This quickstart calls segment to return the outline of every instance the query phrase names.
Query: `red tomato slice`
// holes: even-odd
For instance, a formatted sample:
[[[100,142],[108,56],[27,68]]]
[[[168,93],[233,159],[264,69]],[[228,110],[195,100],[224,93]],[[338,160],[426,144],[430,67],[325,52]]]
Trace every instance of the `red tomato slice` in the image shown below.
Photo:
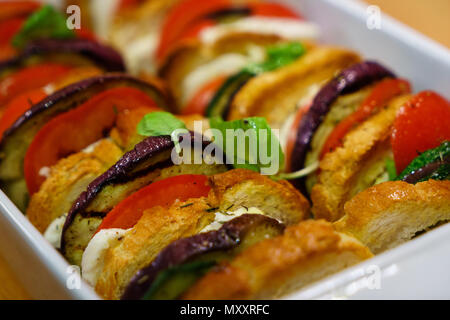
[[[7,77],[0,82],[0,110],[2,110],[9,101],[16,96],[27,91],[45,86],[47,84],[67,74],[72,68],[66,65],[50,63],[44,63],[25,68],[18,71]]]
[[[97,41],[97,38],[94,33],[90,30],[86,28],[81,27],[80,29],[76,29],[75,31],[77,39],[78,38],[94,41]]]
[[[4,112],[0,119],[0,137],[3,135],[4,131],[8,129],[18,118],[28,110],[35,104],[44,99],[47,95],[43,89],[40,88],[38,89],[31,90],[16,97],[10,101],[6,107]]]
[[[118,113],[131,109],[146,106],[157,109],[155,102],[145,93],[134,88],[122,87],[107,90],[95,96],[77,108],[62,114],[54,118],[41,128],[34,138],[27,151],[24,161],[24,172],[29,193],[34,194],[45,179],[45,178],[39,175],[40,168],[54,165],[61,158],[73,153],[81,150],[90,144],[104,137],[105,133],[114,127]]]
[[[4,1],[0,3],[0,22],[13,17],[25,16],[30,14],[36,10],[41,6],[39,2],[33,1]]]
[[[431,91],[425,91],[416,95],[401,108],[395,119],[391,138],[391,142],[397,173],[402,172],[413,159],[420,153],[438,146],[443,142],[450,139],[450,127],[449,123],[450,117],[450,102],[438,94]]]
[[[0,43],[2,46],[8,44],[10,45],[10,43],[15,34],[20,30],[26,18],[22,18],[18,17],[20,18],[13,18],[0,22]]]
[[[279,4],[273,3],[252,3],[248,5],[250,7],[252,16],[265,16],[269,17],[290,18],[300,19],[304,20],[302,16],[296,13],[285,6]]]
[[[214,20],[205,18],[206,14],[222,9],[230,8],[234,5],[230,3],[231,2],[214,0],[207,6],[200,8],[189,17],[186,17],[185,23],[179,31],[174,30],[174,26],[170,31],[163,32],[161,37],[160,48],[158,48],[157,56],[159,61],[162,61],[172,49],[178,45],[179,43],[188,39],[195,39],[201,31],[216,24]],[[273,3],[253,3],[246,5],[251,11],[250,16],[259,16],[285,18],[303,19],[300,15],[296,13],[284,6]],[[174,16],[180,13],[176,7],[169,15],[173,13]],[[179,5],[182,6],[184,2]]]
[[[12,58],[16,53],[16,49],[12,46],[11,41],[15,34],[19,31],[23,24],[25,18],[12,18],[7,20],[0,22],[0,60],[6,60]]]
[[[371,115],[375,114],[382,108],[392,99],[397,96],[411,92],[411,88],[408,81],[400,79],[385,79],[377,84],[373,89],[369,96],[363,101],[356,111],[339,123],[328,137],[322,148],[320,155],[320,159],[322,159],[326,153],[330,152],[341,146],[344,138],[348,132],[361,123],[368,119]]]
[[[50,93],[47,88],[42,87],[37,89],[32,89],[13,98],[7,105],[4,111],[0,118],[0,138],[6,129],[7,129],[23,114],[33,105],[44,99],[47,95],[64,87],[72,83],[101,74],[101,70],[91,66],[75,68],[68,72],[65,76],[50,84],[51,88]]]
[[[205,85],[200,89],[198,91],[183,110],[181,115],[199,114],[203,115],[207,107],[211,100],[214,96],[218,89],[222,86],[223,82],[228,78],[224,76],[220,76]]]
[[[206,29],[215,25],[216,25],[215,21],[210,19],[201,19],[201,20],[193,24],[185,29],[177,38],[177,40],[172,43],[167,51],[168,52],[170,51],[180,43],[187,40],[196,39],[201,32]]]
[[[286,171],[289,172],[291,164],[291,159],[295,144],[296,143],[297,135],[298,128],[303,117],[307,112],[311,106],[312,104],[312,100],[310,103],[306,104],[302,107],[300,107],[298,111],[292,124],[291,129],[288,136],[286,147]]]
[[[128,229],[134,226],[141,217],[144,211],[153,207],[158,206],[168,207],[177,200],[182,201],[186,201],[191,198],[207,197],[210,187],[207,183],[207,176],[203,175],[179,175],[155,182],[143,188],[129,196],[114,207],[103,220],[96,232],[103,229],[116,228]]]
[[[207,15],[208,13],[227,8],[231,6],[231,0],[185,0],[181,1],[170,10],[163,24],[160,41],[156,54],[158,61],[162,61],[165,57],[169,49],[173,43],[187,28],[191,23]]]

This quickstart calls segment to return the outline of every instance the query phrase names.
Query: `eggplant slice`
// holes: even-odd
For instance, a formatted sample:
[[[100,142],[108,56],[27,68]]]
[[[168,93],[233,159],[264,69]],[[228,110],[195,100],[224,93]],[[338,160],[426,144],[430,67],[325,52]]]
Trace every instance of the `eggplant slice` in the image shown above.
[[[0,74],[5,74],[8,70],[20,67],[25,65],[31,60],[39,56],[51,56],[53,59],[55,55],[64,54],[78,55],[91,61],[106,71],[113,72],[121,72],[125,71],[125,65],[119,53],[112,48],[101,44],[95,41],[84,39],[71,39],[67,40],[45,39],[43,40],[39,40],[29,43],[20,54],[8,60],[0,62]]]
[[[155,101],[157,105],[163,108],[167,108],[168,104],[164,95],[158,88],[148,83],[124,74],[110,74],[96,77],[90,78],[68,86],[56,92],[35,105],[19,118],[9,129],[5,131],[0,144],[0,188],[7,194],[20,210],[25,211],[28,200],[28,193],[24,178],[23,163],[26,152],[34,137],[41,128],[50,120],[60,114],[68,111],[77,107],[96,95],[106,90],[119,87],[132,87],[140,90],[146,93]]]
[[[113,166],[91,183],[75,202],[69,212],[63,228],[61,242],[61,250],[70,263],[80,265],[83,252],[104,217],[114,206],[137,190],[155,181],[169,177],[184,174],[201,174],[210,175],[227,171],[227,166],[220,164],[184,164],[174,165],[171,158],[172,151],[174,144],[169,136],[162,136],[158,137],[149,137],[136,145],[134,149],[128,152]],[[211,142],[205,141],[201,135],[191,133],[188,137],[182,137],[190,140],[193,152],[202,152]]]
[[[150,265],[137,272],[128,285],[121,299],[126,300],[148,298],[177,298],[190,284],[203,275],[203,273],[221,261],[228,260],[246,248],[262,240],[282,234],[285,226],[276,220],[263,215],[246,214],[225,223],[219,230],[202,233],[175,241],[163,250]],[[175,282],[168,291],[164,289],[168,282]],[[189,266],[186,268],[179,268],[182,266]],[[190,275],[186,276],[187,271]]]
[[[304,167],[305,158],[315,132],[325,117],[334,101],[342,94],[346,94],[353,93],[362,88],[375,82],[387,77],[396,77],[393,73],[376,62],[366,61],[354,65],[344,70],[321,89],[314,99],[311,107],[302,119],[297,134],[296,141],[292,155],[291,166],[291,171],[298,171]]]

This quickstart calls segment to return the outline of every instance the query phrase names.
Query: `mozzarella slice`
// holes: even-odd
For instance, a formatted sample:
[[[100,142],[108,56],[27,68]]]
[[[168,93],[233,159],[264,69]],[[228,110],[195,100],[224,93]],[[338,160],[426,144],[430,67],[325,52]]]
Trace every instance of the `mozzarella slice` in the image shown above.
[[[99,231],[90,241],[83,254],[81,264],[82,278],[91,285],[94,287],[103,268],[105,255],[108,249],[118,244],[123,236],[124,236],[129,229],[112,228],[110,229],[104,229]]]
[[[67,212],[51,222],[44,233],[44,238],[51,243],[52,246],[58,249],[60,248],[60,244],[61,240],[63,226],[65,222],[67,216]]]
[[[249,46],[246,54],[229,53],[221,55],[194,70],[185,77],[182,83],[183,96],[182,101],[183,104],[187,103],[197,92],[202,87],[214,79],[220,76],[227,76],[236,73],[252,62],[262,62],[265,58],[265,53],[262,48],[255,46]]]
[[[233,22],[220,24],[203,30],[200,34],[200,38],[203,43],[213,43],[229,33],[234,32],[251,33],[271,35],[276,35],[286,39],[309,39],[313,40],[319,38],[319,31],[316,25],[308,22],[301,21],[296,19],[288,18],[258,17],[246,17]]]

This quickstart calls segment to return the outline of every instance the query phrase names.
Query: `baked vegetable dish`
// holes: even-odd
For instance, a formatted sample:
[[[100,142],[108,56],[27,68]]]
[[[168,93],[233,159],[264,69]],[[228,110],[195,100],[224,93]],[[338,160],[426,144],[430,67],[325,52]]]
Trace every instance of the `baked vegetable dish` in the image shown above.
[[[377,61],[370,61],[348,49],[321,44],[319,28],[288,7],[270,2],[246,0],[145,0],[87,1],[67,1],[82,8],[81,28],[68,29],[65,15],[52,7],[31,1],[0,2],[0,188],[68,262],[81,268],[82,277],[104,299],[269,299],[281,297],[405,242],[450,220],[450,102],[435,91],[414,92],[410,83]],[[239,148],[239,132],[244,132],[244,149]]]

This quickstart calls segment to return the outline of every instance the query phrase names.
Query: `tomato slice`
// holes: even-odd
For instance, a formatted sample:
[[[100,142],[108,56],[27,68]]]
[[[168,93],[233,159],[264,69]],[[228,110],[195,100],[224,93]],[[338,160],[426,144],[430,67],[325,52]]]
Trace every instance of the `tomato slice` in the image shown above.
[[[35,104],[44,99],[47,95],[44,89],[40,88],[38,89],[34,89],[22,94],[11,100],[6,107],[5,111],[0,119],[0,137],[3,135],[4,131],[8,129],[18,118],[28,110]]]
[[[173,8],[166,19],[163,29],[159,46],[157,52],[157,58],[161,63],[169,52],[181,42],[189,39],[196,38],[201,31],[216,24],[214,20],[206,18],[207,14],[216,11],[233,7],[232,1],[217,0],[204,2],[206,0],[196,1],[195,5],[199,8],[190,8],[191,0],[187,0],[182,2],[177,6]],[[259,16],[285,18],[302,19],[302,16],[296,13],[285,6],[273,3],[250,3],[243,6],[250,8],[250,16]],[[180,15],[184,15],[182,20]]]
[[[35,11],[41,6],[39,2],[33,1],[2,1],[0,4],[0,21],[2,21],[15,17],[28,15]]]
[[[312,104],[312,100],[311,102],[299,108],[293,122],[287,139],[286,150],[286,169],[288,173],[290,169],[292,153],[293,152],[297,137],[297,134],[298,128],[303,117],[308,111]]]
[[[207,107],[217,91],[222,85],[227,78],[226,76],[221,76],[214,79],[199,89],[186,106],[182,111],[182,115],[199,114],[204,115]]]
[[[411,88],[408,81],[401,79],[385,79],[377,84],[369,95],[361,104],[356,111],[339,123],[334,129],[328,137],[322,148],[320,155],[320,160],[324,157],[326,153],[330,152],[341,146],[344,138],[348,132],[374,114],[378,112],[392,99],[397,96],[411,92]]]
[[[2,110],[9,101],[16,96],[27,91],[45,86],[47,84],[63,76],[73,68],[70,66],[52,63],[44,63],[25,68],[18,71],[3,79],[0,83],[0,110]]]
[[[134,88],[122,87],[107,90],[95,96],[77,108],[57,116],[44,125],[35,136],[27,151],[24,161],[24,172],[29,193],[34,194],[45,179],[45,178],[39,175],[40,169],[54,164],[61,158],[78,151],[95,142],[102,138],[114,126],[118,113],[131,109],[146,106],[152,107],[156,110],[157,108],[155,103],[148,95],[141,91]]]
[[[191,23],[205,16],[209,13],[219,10],[228,8],[232,5],[230,0],[185,0],[180,2],[171,9],[166,17],[162,27],[160,42],[156,54],[158,61],[162,61],[166,55],[170,47],[187,28]]]
[[[116,228],[128,229],[134,226],[141,217],[145,210],[157,206],[168,207],[177,200],[181,201],[185,201],[191,198],[207,197],[210,187],[207,183],[207,176],[203,175],[179,175],[155,182],[143,188],[129,196],[114,207],[103,220],[96,232],[103,229]]]
[[[201,19],[201,20],[190,26],[185,29],[180,35],[177,39],[177,40],[172,43],[167,51],[169,52],[171,50],[182,42],[187,40],[196,39],[202,31],[206,29],[215,25],[217,25],[215,21],[211,19]]]
[[[436,93],[431,91],[425,91],[416,95],[401,108],[395,119],[391,138],[391,142],[397,173],[402,172],[413,159],[417,157],[419,153],[439,146],[442,142],[450,140],[450,128],[449,124],[450,116],[450,102]]]
[[[15,48],[12,46],[11,42],[14,36],[21,28],[24,22],[25,18],[12,18],[7,20],[0,22],[0,60],[6,60],[11,58],[17,53]]]
[[[97,41],[97,38],[95,34],[90,30],[86,28],[82,27],[80,29],[76,29],[75,31],[77,39],[78,38],[85,39],[93,41]]]
[[[70,71],[62,78],[52,83],[47,86],[36,89],[32,89],[13,98],[6,106],[2,116],[0,118],[0,138],[6,129],[7,129],[22,115],[33,105],[44,99],[47,95],[64,87],[70,84],[102,73],[100,69],[90,66],[82,67],[76,68]]]
[[[265,16],[269,17],[290,18],[299,19],[303,20],[303,17],[285,6],[279,4],[273,3],[252,3],[247,5],[251,10],[251,16]]]

